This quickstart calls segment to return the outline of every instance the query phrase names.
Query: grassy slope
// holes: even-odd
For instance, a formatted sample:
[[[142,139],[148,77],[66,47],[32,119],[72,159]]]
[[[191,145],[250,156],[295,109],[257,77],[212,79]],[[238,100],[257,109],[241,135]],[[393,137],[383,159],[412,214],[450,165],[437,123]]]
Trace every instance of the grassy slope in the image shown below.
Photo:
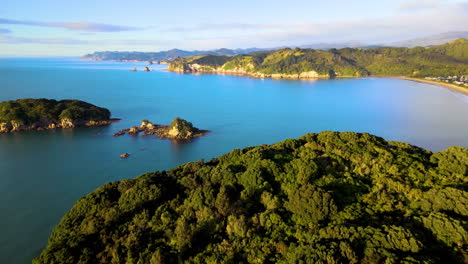
[[[199,64],[207,67],[200,71],[216,71],[216,68],[223,70],[229,70],[250,68],[246,71],[253,74],[299,74],[303,72],[315,71],[321,75],[327,75],[331,77],[338,76],[396,75],[402,75],[419,77],[426,76],[440,76],[468,74],[468,40],[460,39],[449,43],[429,48],[418,47],[409,49],[405,48],[389,48],[355,49],[347,48],[338,50],[334,49],[327,51],[308,49],[284,49],[273,52],[262,52],[246,55],[238,55],[233,57],[221,56],[208,56],[180,58],[171,65],[170,69],[188,69],[189,64]]]

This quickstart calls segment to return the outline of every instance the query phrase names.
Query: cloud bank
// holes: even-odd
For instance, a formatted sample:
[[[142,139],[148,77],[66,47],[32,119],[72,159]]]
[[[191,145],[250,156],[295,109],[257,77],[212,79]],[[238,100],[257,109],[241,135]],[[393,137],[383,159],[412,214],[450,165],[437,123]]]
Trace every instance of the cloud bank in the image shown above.
[[[377,15],[372,18],[331,20],[325,21],[313,20],[300,23],[283,23],[275,21],[271,23],[235,23],[192,24],[185,26],[171,25],[140,28],[85,22],[48,23],[44,22],[0,19],[0,24],[14,24],[63,28],[79,32],[72,38],[50,38],[45,37],[33,38],[25,36],[16,36],[8,30],[0,30],[0,43],[7,44],[53,44],[86,46],[90,49],[102,49],[110,46],[117,50],[134,50],[139,49],[152,50],[178,48],[189,49],[238,48],[260,47],[269,48],[284,46],[299,46],[324,42],[329,43],[338,43],[354,41],[366,44],[382,44],[439,34],[444,32],[465,31],[468,24],[468,3],[460,3],[450,4],[443,0],[411,0],[394,6],[395,10],[401,10],[392,16],[383,14]],[[121,37],[111,38],[112,34],[105,38],[95,38],[101,32],[114,32],[136,30],[145,29],[144,34],[136,35],[125,39]]]
[[[98,23],[84,22],[43,22],[33,21],[15,20],[0,18],[0,24],[15,25],[19,25],[38,26],[43,27],[62,28],[74,31],[91,32],[113,32],[130,31],[141,30],[141,28],[115,25]]]

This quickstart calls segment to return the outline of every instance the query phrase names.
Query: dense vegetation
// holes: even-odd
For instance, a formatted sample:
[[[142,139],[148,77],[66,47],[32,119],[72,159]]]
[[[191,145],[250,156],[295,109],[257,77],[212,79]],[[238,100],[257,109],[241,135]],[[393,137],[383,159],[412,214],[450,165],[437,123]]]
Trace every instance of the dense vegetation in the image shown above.
[[[194,127],[192,123],[178,117],[176,117],[171,123],[169,126],[169,129],[176,129],[179,133],[180,134],[185,136],[186,135],[197,133],[199,130],[199,129]]]
[[[65,119],[72,120],[100,121],[110,119],[110,111],[82,101],[74,100],[63,100],[59,101],[46,99],[19,99],[14,101],[10,101],[0,102],[0,123],[3,122],[16,121],[28,125],[40,122],[48,123],[51,122],[58,122]]]
[[[176,49],[171,50],[158,52],[124,52],[110,51],[96,52],[82,56],[83,59],[103,60],[130,61],[171,61],[179,57],[195,56],[206,55],[220,55],[218,56],[227,55],[234,55],[248,53],[260,50],[258,49],[221,49],[205,51],[188,51]]]
[[[468,40],[460,39],[449,43],[433,47],[399,48],[381,48],[359,49],[346,48],[342,49],[332,49],[327,51],[308,49],[284,49],[273,52],[260,52],[244,55],[231,56],[228,61],[219,67],[219,57],[214,56],[178,58],[170,65],[170,69],[187,72],[194,71],[232,71],[239,70],[253,75],[292,74],[314,71],[323,76],[333,77],[340,76],[394,75],[404,75],[417,77],[432,76],[468,75]],[[199,64],[206,67],[199,69],[190,69],[192,64]]]
[[[207,162],[191,162],[168,171],[148,173],[136,178],[106,184],[78,201],[55,228],[46,247],[33,263],[295,263],[468,263],[468,149],[455,146],[436,154],[401,142],[390,142],[368,134],[323,132],[318,134],[308,134],[298,139],[289,139],[276,144],[238,149]]]

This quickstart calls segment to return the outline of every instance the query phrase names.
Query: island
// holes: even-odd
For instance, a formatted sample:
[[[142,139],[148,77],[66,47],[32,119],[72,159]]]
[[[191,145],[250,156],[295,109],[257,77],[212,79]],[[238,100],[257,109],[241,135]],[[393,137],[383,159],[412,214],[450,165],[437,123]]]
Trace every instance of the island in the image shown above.
[[[202,136],[209,132],[208,130],[201,130],[195,127],[194,127],[192,123],[178,117],[176,117],[171,123],[170,125],[164,125],[154,124],[147,120],[143,120],[140,126],[134,126],[127,129],[123,129],[113,135],[116,137],[121,136],[126,134],[133,135],[138,135],[141,131],[143,136],[153,135],[160,138],[165,138],[179,140],[186,140]]]
[[[182,57],[177,58],[170,63],[168,70],[181,73],[211,73],[245,75],[260,78],[311,79],[324,78],[354,77],[369,76],[397,76],[420,77],[451,76],[468,76],[468,39],[459,39],[448,43],[431,47],[397,48],[384,47],[364,49],[360,48],[350,48],[323,50],[307,49],[298,48],[294,49],[287,48],[274,51],[261,51],[248,54],[242,54],[234,56],[218,55],[209,55]]]
[[[77,100],[61,100],[59,101],[51,99],[19,99],[17,100],[0,102],[0,133],[4,133],[33,130],[42,130],[62,128],[91,127],[107,125],[120,119],[112,119],[109,109],[98,107],[89,103]]]
[[[314,263],[468,263],[468,192],[466,180],[468,176],[468,149],[454,146],[435,153],[401,142],[390,141],[365,133],[327,131],[316,134],[307,134],[297,139],[290,139],[274,144],[238,149],[208,161],[191,162],[166,171],[149,172],[136,178],[107,183],[79,200],[54,229],[45,248],[33,261],[34,264],[71,263]]]

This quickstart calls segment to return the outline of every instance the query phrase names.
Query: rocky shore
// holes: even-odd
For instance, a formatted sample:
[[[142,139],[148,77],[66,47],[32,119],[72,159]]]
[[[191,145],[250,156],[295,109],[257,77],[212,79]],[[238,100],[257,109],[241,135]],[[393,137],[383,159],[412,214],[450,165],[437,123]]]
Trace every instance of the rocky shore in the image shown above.
[[[113,119],[97,121],[72,120],[71,120],[69,119],[65,119],[58,121],[36,122],[27,126],[24,122],[14,120],[0,123],[0,133],[6,133],[26,131],[39,131],[56,129],[65,128],[88,127],[95,127],[108,125],[114,122],[120,121],[120,119]]]
[[[120,130],[120,131],[114,134],[114,138],[115,137],[121,136],[126,134],[135,136],[142,133],[142,136],[148,136],[152,135],[160,138],[164,138],[180,140],[185,140],[193,138],[202,136],[209,132],[208,130],[201,130],[193,126],[192,123],[177,117],[172,122],[170,125],[166,125],[154,124],[147,120],[143,120],[140,126],[134,126],[130,128]]]
[[[9,101],[0,102],[0,133],[4,133],[35,130],[36,131],[63,128],[88,127],[103,126],[119,120],[111,118],[111,114],[109,110],[83,101],[75,100],[58,100],[41,98],[39,99],[28,98]]]
[[[280,73],[270,74],[266,74],[258,72],[252,72],[253,66],[249,67],[239,67],[232,69],[228,70],[222,67],[213,67],[196,64],[191,64],[189,63],[181,66],[179,65],[171,65],[167,70],[172,72],[197,74],[198,73],[210,73],[221,74],[234,75],[249,76],[255,78],[261,78],[284,79],[327,79],[332,78],[337,76],[330,76],[330,74],[320,74],[316,71],[312,71],[302,72],[298,74],[284,74]],[[338,76],[341,77],[349,77],[347,76]],[[348,76],[351,77],[357,77],[355,76]]]

